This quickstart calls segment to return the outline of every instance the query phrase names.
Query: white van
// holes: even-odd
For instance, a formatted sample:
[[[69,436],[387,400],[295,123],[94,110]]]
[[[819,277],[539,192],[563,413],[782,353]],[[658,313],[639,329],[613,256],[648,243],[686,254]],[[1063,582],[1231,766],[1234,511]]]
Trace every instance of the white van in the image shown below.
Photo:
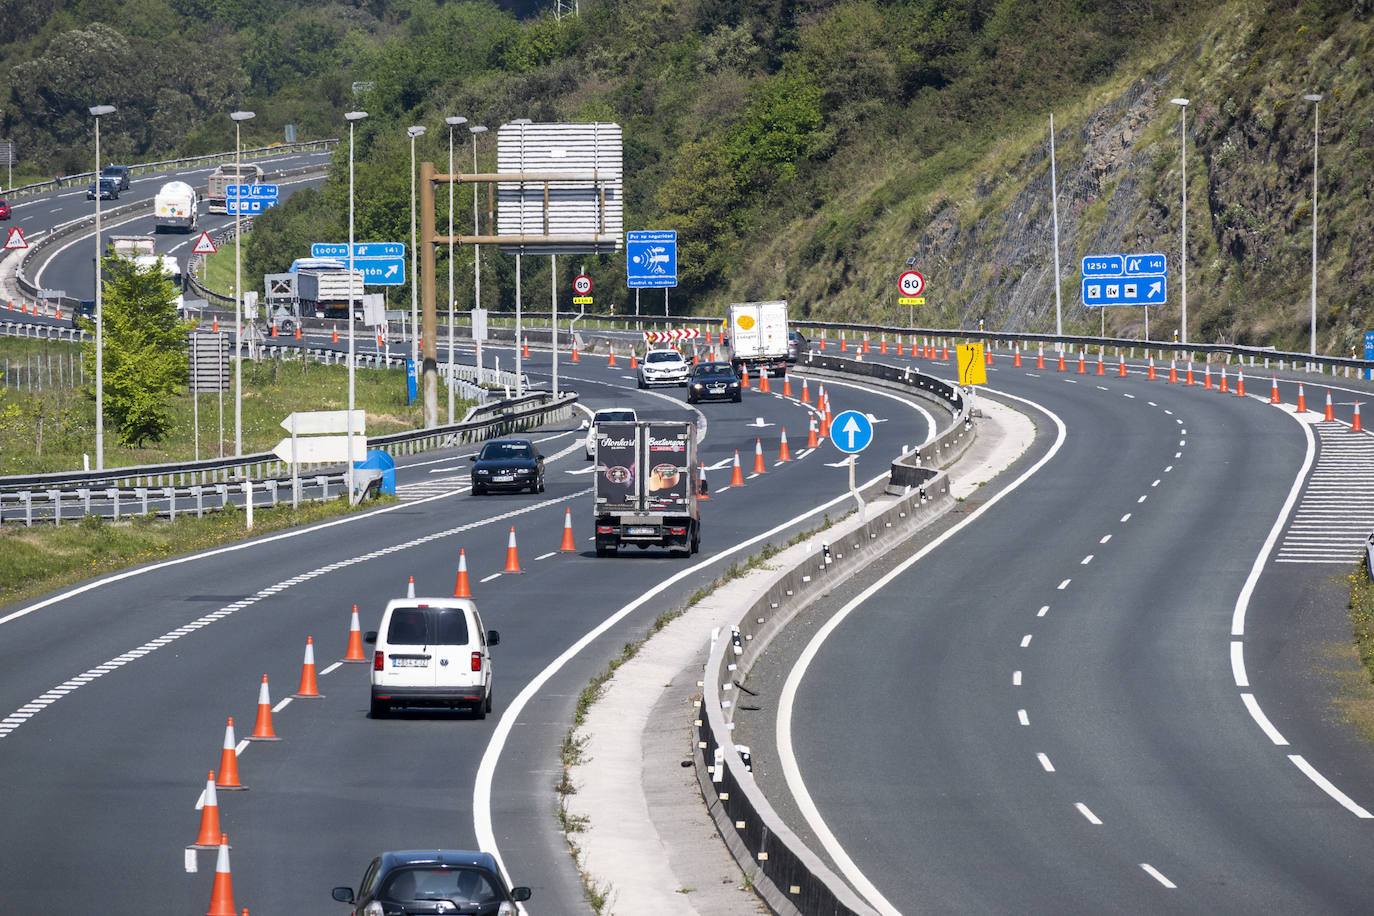
[[[387,604],[378,630],[365,633],[365,641],[375,646],[371,679],[371,717],[384,718],[393,707],[414,706],[466,707],[472,710],[476,718],[483,718],[492,708],[492,669],[489,647],[499,643],[499,632],[486,630],[471,598],[395,598]]]

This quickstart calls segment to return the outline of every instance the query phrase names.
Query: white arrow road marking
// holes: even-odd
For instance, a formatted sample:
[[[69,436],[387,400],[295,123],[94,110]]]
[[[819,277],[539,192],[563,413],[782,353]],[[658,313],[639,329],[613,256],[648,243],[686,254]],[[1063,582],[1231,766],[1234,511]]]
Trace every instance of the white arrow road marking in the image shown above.
[[[573,475],[581,475],[593,473],[596,469],[595,467],[585,467],[578,469],[565,471],[566,474]]]
[[[773,426],[774,424],[766,422],[763,417],[756,417],[754,422],[748,425],[755,428],[767,428]]]
[[[843,467],[847,467],[849,463],[849,459],[847,458],[838,462],[832,463],[825,463],[827,464],[824,466],[838,468]]]
[[[875,424],[889,421],[885,418],[879,418],[873,415],[874,414],[864,413],[865,417],[871,424]]]
[[[733,466],[734,459],[732,458],[727,458],[705,467],[706,470],[718,470]]]

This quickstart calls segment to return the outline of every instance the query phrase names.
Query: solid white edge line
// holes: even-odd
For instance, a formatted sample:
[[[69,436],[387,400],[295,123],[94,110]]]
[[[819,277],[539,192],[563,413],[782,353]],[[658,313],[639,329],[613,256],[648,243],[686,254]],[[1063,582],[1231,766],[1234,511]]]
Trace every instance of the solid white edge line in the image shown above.
[[[1336,801],[1359,818],[1366,819],[1374,817],[1370,812],[1357,804],[1326,779],[1301,756],[1302,755],[1288,755],[1291,762],[1320,788]]]
[[[1057,438],[1046,454],[1014,481],[958,523],[945,531],[871,585],[834,614],[819,630],[802,652],[786,680],[780,698],[777,720],[777,747],[784,776],[801,812],[818,839],[855,889],[882,913],[894,914],[899,912],[872,884],[848,855],[821,816],[803,780],[792,744],[792,718],[797,692],[810,664],[818,654],[822,645],[848,615],[927,555],[980,518],[987,511],[1028,480],[1056,456],[1066,438],[1066,426],[1056,414],[1028,399],[990,390],[1003,397],[1020,402],[1042,412],[1052,420],[1057,429]],[[1019,683],[1020,674],[1017,670],[1013,683]]]
[[[1244,642],[1240,640],[1232,640],[1231,645],[1231,662],[1234,681],[1237,687],[1246,688],[1250,686],[1245,668],[1243,653]]]
[[[1155,868],[1148,863],[1140,863],[1140,867],[1163,886],[1168,889],[1176,889],[1176,885]]]
[[[1254,720],[1276,746],[1287,746],[1288,742],[1270,721],[1259,706],[1252,693],[1242,692],[1241,698],[1245,706]]]

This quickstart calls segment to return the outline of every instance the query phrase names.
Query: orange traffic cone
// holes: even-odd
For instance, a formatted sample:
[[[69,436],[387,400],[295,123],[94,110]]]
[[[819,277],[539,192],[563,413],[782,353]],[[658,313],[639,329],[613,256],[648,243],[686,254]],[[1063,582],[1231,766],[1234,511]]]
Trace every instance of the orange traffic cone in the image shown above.
[[[944,361],[948,361],[949,359],[948,345],[946,341],[942,347],[940,360]]]
[[[759,389],[760,393],[771,393],[771,388],[769,378],[770,372],[765,368],[759,374]]]
[[[783,391],[782,393],[784,397],[792,397],[792,392],[790,386],[790,376],[784,369],[783,382]]]
[[[1193,359],[1189,358],[1185,378],[1185,386],[1194,386],[1195,384],[1193,365]]]
[[[1147,380],[1156,380],[1157,378],[1156,370],[1153,356],[1151,355],[1149,359],[1147,375]]]
[[[1086,374],[1086,362],[1085,351],[1080,349],[1078,363],[1077,374]]]
[[[1214,387],[1211,380],[1210,371],[1210,362],[1205,363],[1204,382],[1204,390],[1210,390]]]
[[[522,338],[522,358],[526,359],[530,358],[530,353],[527,336]]]
[[[1178,383],[1178,376],[1176,368],[1176,357],[1171,357],[1170,367],[1168,381],[1170,383]]]
[[[869,339],[866,333],[863,338],[862,348],[862,352],[866,354],[871,352],[869,344]]]
[[[734,450],[734,457],[732,475],[730,486],[742,486],[744,482],[742,471],[739,459],[738,450]]]
[[[278,337],[279,333],[277,325],[273,324],[271,328],[270,335],[272,337]]]
[[[1245,397],[1245,387],[1244,383],[1243,370],[1238,369],[1238,378],[1236,392],[1237,397]]]
[[[897,333],[896,338],[896,355],[900,356],[904,355],[903,343],[902,342],[901,335]]]
[[[559,549],[562,552],[577,552],[577,547],[574,538],[570,507],[565,510],[565,520],[563,528],[562,540]]]
[[[791,460],[790,452],[788,444],[786,431],[784,427],[781,432],[781,436],[779,458],[779,462],[786,462]]]
[[[887,354],[888,350],[887,342],[885,337],[885,333],[882,333],[880,340],[880,354]]]
[[[1105,376],[1104,353],[1104,348],[1099,346],[1099,351],[1097,363],[1097,367],[1096,376]]]
[[[1269,401],[1270,404],[1281,404],[1281,399],[1277,383],[1276,375],[1272,375],[1272,382],[1271,393]]]
[[[705,343],[710,346],[713,342],[711,330],[709,326],[705,329]]]
[[[1037,363],[1036,368],[1042,370],[1045,368],[1043,343],[1040,343],[1038,348]]]
[[[219,816],[215,783],[215,772],[210,770],[202,799],[201,820],[198,836],[192,846],[201,849],[215,848],[219,845],[220,829]]]
[[[357,606],[355,603],[352,608],[347,650],[343,661],[353,663],[367,661],[363,647]]]
[[[761,446],[761,439],[756,439],[756,448],[753,468],[753,472],[758,475],[766,472]]]
[[[801,403],[806,404],[811,403],[808,384],[808,381],[804,376],[801,399]]]
[[[228,790],[242,790],[247,788],[240,783],[237,767],[237,757],[232,716],[227,721],[222,748],[217,788]]]
[[[580,361],[580,360],[576,343],[574,341],[571,351],[570,362],[576,363]],[[556,336],[555,339],[555,350],[556,348]]]
[[[1360,402],[1356,401],[1354,404],[1354,410],[1352,426],[1351,428],[1353,432],[1362,432],[1362,426],[1360,414]]]
[[[1013,367],[1018,368],[1022,367],[1021,351],[1019,344],[1014,346]]]
[[[211,901],[206,916],[238,916],[234,906],[227,834],[221,834],[219,844],[215,875],[212,887]]]
[[[741,388],[746,389],[751,388],[747,365],[741,367]]]
[[[629,369],[638,369],[638,363],[635,349],[632,345],[631,349]]]
[[[272,722],[272,713],[269,689],[268,675],[264,673],[260,686],[257,714],[253,733],[248,739],[255,741],[275,741],[280,740],[274,733]]]
[[[823,331],[819,339],[819,345],[818,349],[822,351],[826,350],[827,346],[826,341],[826,337]]]
[[[1229,389],[1226,363],[1222,364],[1221,376],[1218,390],[1223,393],[1229,393]]]
[[[706,470],[703,462],[699,462],[699,480],[703,485],[706,481]],[[701,501],[709,500],[709,489],[703,487],[698,498]]]
[[[807,448],[814,449],[818,447],[817,428],[816,420],[814,416],[809,416],[808,421],[808,437]]]
[[[308,636],[304,657],[301,677],[296,698],[321,698],[317,684],[313,644],[313,637]]]
[[[506,564],[502,572],[517,574],[521,572],[518,556],[518,552],[514,525],[510,526],[507,553]]]
[[[1063,349],[1060,349],[1057,361],[1057,371],[1062,372],[1067,371],[1064,353]]]
[[[298,340],[302,339],[302,330],[300,325],[298,324],[295,329],[294,338]]]
[[[847,351],[847,341],[846,336],[844,331],[841,331],[840,336],[840,349],[843,353]]]
[[[990,366],[994,365],[994,360],[991,340],[989,340],[986,345],[985,353],[984,357],[985,365]]]
[[[607,367],[616,367],[617,365],[613,343],[609,349],[609,354],[607,363]]]
[[[1324,421],[1334,421],[1334,417],[1332,401],[1332,397],[1329,389],[1326,395],[1326,401],[1324,417]]]
[[[331,342],[334,343],[338,343],[339,339],[337,327],[337,322],[335,322],[332,329]]]
[[[1305,399],[1305,395],[1302,382],[1299,382],[1299,387],[1297,403],[1297,412],[1306,412],[1307,410]]]
[[[458,568],[453,597],[467,598],[471,597],[471,593],[470,589],[465,557],[465,550],[460,549],[460,554]]]
[[[1124,378],[1128,376],[1128,373],[1126,365],[1124,361],[1124,354],[1119,354],[1119,363],[1117,377]]]
[[[219,331],[217,316],[212,319],[212,333],[218,333]]]

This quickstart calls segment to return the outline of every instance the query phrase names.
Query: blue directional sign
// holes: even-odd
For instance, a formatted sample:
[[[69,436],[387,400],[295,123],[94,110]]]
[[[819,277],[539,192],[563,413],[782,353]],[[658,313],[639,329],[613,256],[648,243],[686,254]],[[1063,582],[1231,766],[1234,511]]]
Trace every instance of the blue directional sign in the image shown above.
[[[1374,360],[1374,332],[1366,332],[1364,339],[1364,356],[1365,360]],[[1366,381],[1374,377],[1374,370],[1366,369],[1363,374]]]
[[[1097,255],[1085,257],[1082,262],[1082,304],[1087,307],[1160,305],[1167,301],[1168,283],[1167,258],[1162,253],[1122,255]]]
[[[354,267],[363,274],[365,285],[401,286],[406,283],[406,247],[404,243],[382,242],[355,243],[353,247]],[[311,257],[332,258],[347,262],[349,255],[348,243],[311,243]]]
[[[830,438],[834,445],[841,451],[847,454],[859,453],[873,441],[873,424],[864,413],[848,409],[833,417],[830,426]]]
[[[277,185],[261,184],[231,184],[226,186],[226,209],[228,213],[259,213],[266,209],[277,205],[279,197],[279,189]]]
[[[627,231],[626,249],[627,263],[626,268],[627,288],[664,288],[677,286],[677,235],[675,230]]]

